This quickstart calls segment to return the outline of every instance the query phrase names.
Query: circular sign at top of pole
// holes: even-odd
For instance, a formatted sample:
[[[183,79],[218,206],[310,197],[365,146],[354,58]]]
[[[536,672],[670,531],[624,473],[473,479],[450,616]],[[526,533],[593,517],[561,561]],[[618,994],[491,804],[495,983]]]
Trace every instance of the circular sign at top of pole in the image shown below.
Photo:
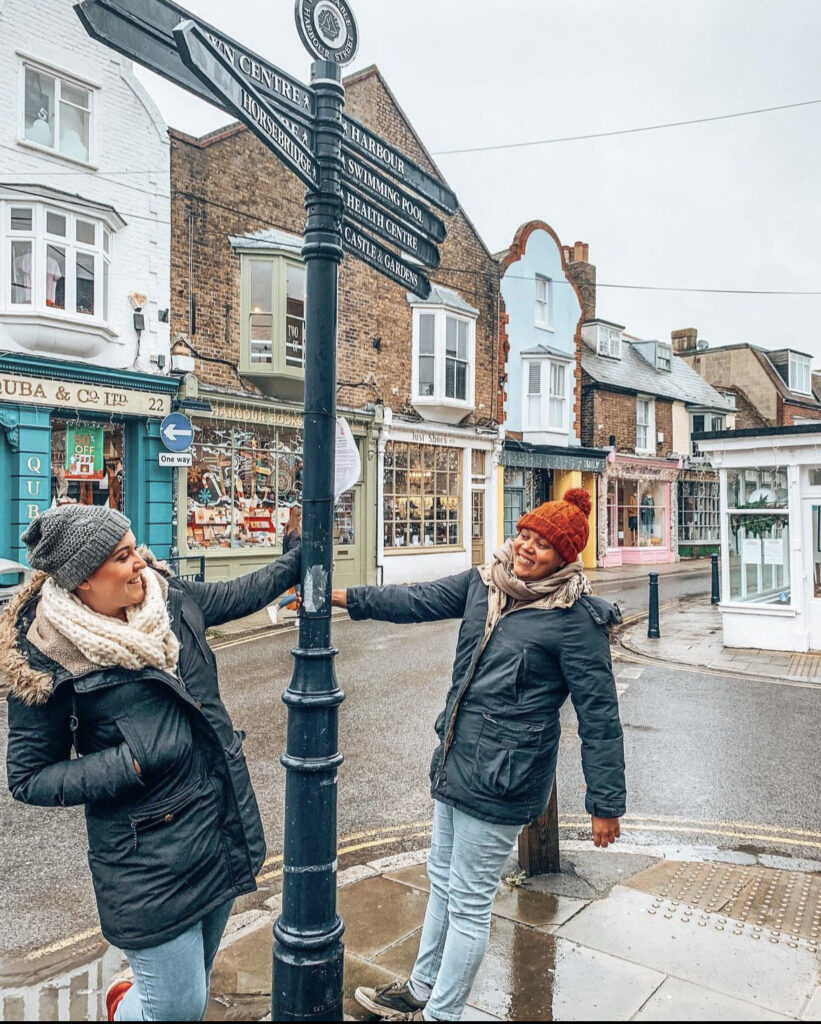
[[[296,0],[295,11],[297,26],[301,38],[307,50],[318,59],[344,65],[350,63],[356,55],[359,41],[357,25],[352,11],[346,0]]]

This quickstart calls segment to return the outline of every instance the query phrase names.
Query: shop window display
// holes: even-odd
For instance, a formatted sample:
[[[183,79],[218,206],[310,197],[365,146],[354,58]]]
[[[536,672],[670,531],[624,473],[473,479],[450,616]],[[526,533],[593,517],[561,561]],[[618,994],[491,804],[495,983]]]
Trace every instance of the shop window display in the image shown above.
[[[391,441],[386,447],[384,466],[384,542],[386,548],[404,548],[458,546],[461,542],[462,454],[461,449],[432,445],[421,445]]]
[[[663,547],[666,542],[667,502],[669,487],[665,482],[623,479],[611,479],[608,484],[608,521],[609,529],[608,544],[612,547]]]
[[[122,425],[56,420],[52,422],[51,496],[53,505],[76,503],[90,505],[107,505],[123,512],[124,468],[124,438]]]
[[[679,499],[679,541],[685,543],[718,543],[720,539],[719,485],[717,481],[683,480],[678,483]]]
[[[206,426],[197,430],[193,451],[193,464],[187,474],[187,541],[189,550],[221,548],[238,549],[262,547],[281,548],[285,525],[293,508],[302,503],[303,433],[296,428],[256,427],[251,430],[241,426],[231,427]],[[334,540],[337,545],[355,544],[355,493],[349,492],[340,498],[334,517]]]

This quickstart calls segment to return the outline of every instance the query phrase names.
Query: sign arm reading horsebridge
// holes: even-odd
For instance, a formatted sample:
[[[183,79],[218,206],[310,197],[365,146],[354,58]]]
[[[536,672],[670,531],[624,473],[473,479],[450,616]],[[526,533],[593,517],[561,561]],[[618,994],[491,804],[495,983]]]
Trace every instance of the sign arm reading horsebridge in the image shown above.
[[[338,268],[345,252],[423,298],[432,286],[420,267],[438,268],[446,229],[442,216],[456,213],[459,203],[447,185],[365,126],[345,115],[341,67],[354,58],[358,45],[358,29],[347,0],[296,0],[296,22],[302,41],[313,57],[311,85],[305,85],[170,0],[79,0],[77,12],[90,36],[237,117],[306,187],[307,218],[302,253],[307,275],[304,434],[302,576],[303,600],[292,680],[282,699],[288,707],[287,749],[281,760],[286,770],[282,913],[274,925],[271,1020],[342,1020],[343,923],[336,910],[337,772],[343,756],[337,751],[338,709],[344,698],[335,677],[331,636]],[[163,422],[166,462],[184,461],[194,431],[182,417]]]

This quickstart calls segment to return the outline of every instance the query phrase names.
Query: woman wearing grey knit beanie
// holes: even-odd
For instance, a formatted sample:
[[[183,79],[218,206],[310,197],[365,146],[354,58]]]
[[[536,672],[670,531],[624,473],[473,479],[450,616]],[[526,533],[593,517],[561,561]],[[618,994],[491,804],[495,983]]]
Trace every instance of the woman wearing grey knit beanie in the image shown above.
[[[65,505],[42,513],[22,535],[36,576],[0,616],[0,669],[9,685],[8,784],[15,799],[39,806],[85,805],[89,859],[103,935],[127,954],[135,982],[119,981],[108,990],[106,1001],[109,1020],[198,1020],[205,1014],[211,966],[235,898],[256,888],[255,877],[266,855],[262,826],[242,748],[244,733],[235,730],[219,693],[216,664],[204,637],[206,629],[260,610],[300,580],[300,548],[264,568],[229,583],[209,584],[179,580],[137,543],[126,516],[106,506]]]

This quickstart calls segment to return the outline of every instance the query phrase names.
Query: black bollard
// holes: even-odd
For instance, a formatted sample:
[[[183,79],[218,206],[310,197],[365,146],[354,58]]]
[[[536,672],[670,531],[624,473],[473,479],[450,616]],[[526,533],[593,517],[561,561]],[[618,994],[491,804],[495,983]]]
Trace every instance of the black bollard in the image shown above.
[[[719,563],[719,556],[716,554],[711,554],[711,561],[712,584],[711,597],[711,604],[716,604],[720,603]]]
[[[660,638],[659,615],[658,581],[659,575],[657,572],[649,572],[649,607],[648,630],[648,638]]]

